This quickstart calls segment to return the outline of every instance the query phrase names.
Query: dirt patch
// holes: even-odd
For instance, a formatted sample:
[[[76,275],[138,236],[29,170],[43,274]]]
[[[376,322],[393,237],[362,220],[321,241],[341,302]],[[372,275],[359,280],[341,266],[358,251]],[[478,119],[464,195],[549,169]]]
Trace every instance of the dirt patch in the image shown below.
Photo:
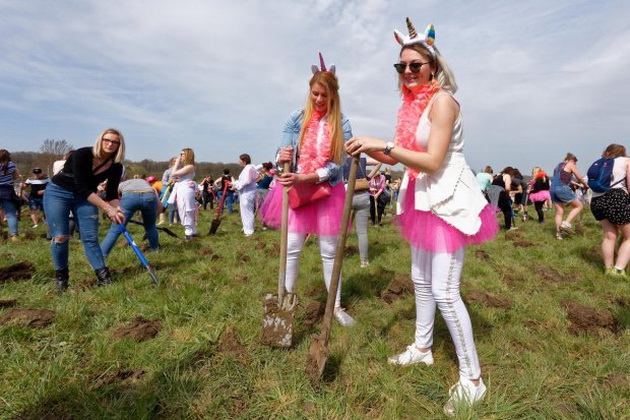
[[[385,291],[381,292],[381,299],[390,304],[396,300],[399,300],[412,293],[412,285],[410,281],[409,277],[402,275],[397,275],[390,283]]]
[[[12,309],[4,313],[0,319],[0,325],[10,325],[35,328],[44,328],[54,322],[54,312],[47,309]]]
[[[574,281],[574,277],[567,275],[563,275],[556,270],[552,268],[544,266],[538,265],[531,265],[530,268],[533,273],[539,278],[547,282],[554,283],[570,283]]]
[[[219,352],[241,358],[247,356],[247,351],[245,347],[239,342],[234,331],[233,326],[227,326],[220,338],[219,346],[218,348]]]
[[[359,252],[358,246],[354,245],[346,245],[344,252],[345,257],[346,256],[357,255]]]
[[[512,241],[520,239],[520,235],[519,231],[514,230],[510,230],[505,232],[505,239],[508,240],[512,240]]]
[[[479,249],[475,251],[475,257],[483,261],[490,261],[491,259],[491,257],[489,253],[483,250]]]
[[[149,244],[144,243],[139,245],[140,250],[144,253],[148,252],[151,249]]]
[[[200,255],[208,257],[210,261],[216,261],[220,259],[220,256],[215,253],[212,249],[208,248],[202,248],[200,251]]]
[[[110,372],[106,373],[95,379],[95,388],[99,388],[103,386],[116,384],[127,381],[136,381],[142,377],[146,372],[142,370],[131,371],[129,370],[122,370],[115,372]]]
[[[247,263],[251,261],[251,260],[250,256],[245,254],[246,253],[240,252],[238,254],[238,258],[240,262],[245,263]]]
[[[272,257],[278,257],[280,254],[280,244],[278,243],[274,243],[271,248],[270,255]]]
[[[235,276],[233,278],[235,282],[240,283],[247,283],[249,280],[249,276],[248,276],[244,274],[233,275]]]
[[[0,268],[0,283],[9,281],[13,281],[31,279],[36,272],[35,267],[32,263],[24,261],[4,267]]]
[[[630,307],[630,299],[618,296],[611,296],[606,300],[609,302],[622,308],[626,308]]]
[[[576,223],[575,228],[575,233],[579,236],[585,236],[585,231],[584,227],[582,223]]]
[[[525,248],[529,247],[533,247],[536,245],[532,242],[524,239],[515,239],[513,242],[513,246],[516,247],[521,247]]]
[[[255,249],[257,250],[261,250],[265,248],[266,244],[263,242],[258,241],[254,246]]]
[[[158,319],[148,320],[141,316],[137,316],[127,325],[122,326],[116,329],[114,333],[114,337],[121,338],[130,338],[138,342],[146,341],[155,337],[161,329],[161,320]]]
[[[323,317],[325,310],[326,305],[324,302],[310,301],[300,312],[301,324],[308,327],[312,326],[319,322]]]
[[[15,299],[9,299],[5,300],[0,300],[0,308],[8,308],[16,306],[17,302],[17,300]]]
[[[630,376],[621,374],[611,374],[603,380],[603,385],[608,388],[630,389]]]
[[[466,294],[467,300],[474,302],[478,302],[488,307],[503,309],[510,309],[513,305],[509,300],[502,298],[496,296],[485,292],[480,290],[474,290]]]
[[[602,330],[609,331],[613,333],[617,332],[617,322],[610,310],[604,309],[599,310],[578,303],[569,299],[565,299],[560,302],[561,307],[565,309],[567,313],[567,317],[571,323],[568,329],[570,333],[577,335],[582,334],[600,334]]]

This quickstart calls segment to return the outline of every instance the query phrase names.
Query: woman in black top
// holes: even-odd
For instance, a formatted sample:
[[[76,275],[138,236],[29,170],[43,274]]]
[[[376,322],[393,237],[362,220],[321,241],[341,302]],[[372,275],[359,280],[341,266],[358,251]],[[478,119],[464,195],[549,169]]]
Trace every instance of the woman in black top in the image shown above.
[[[93,147],[86,147],[78,149],[67,159],[62,170],[51,179],[44,196],[44,207],[53,239],[51,249],[52,257],[56,272],[56,291],[65,291],[68,286],[69,222],[71,210],[79,227],[86,257],[97,275],[99,286],[111,283],[111,277],[99,245],[98,236],[99,219],[98,208],[106,212],[112,222],[122,223],[126,220],[118,204],[118,187],[122,174],[125,148],[123,135],[117,130],[111,128],[102,132],[97,138]],[[104,200],[96,194],[98,184],[107,181]]]

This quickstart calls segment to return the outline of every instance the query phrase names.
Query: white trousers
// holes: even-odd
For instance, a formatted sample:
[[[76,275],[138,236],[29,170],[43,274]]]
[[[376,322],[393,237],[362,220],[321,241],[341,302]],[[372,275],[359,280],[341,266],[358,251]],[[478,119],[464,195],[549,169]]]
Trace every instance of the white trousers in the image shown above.
[[[294,293],[296,286],[299,269],[299,259],[306,236],[306,234],[288,233],[287,256],[287,269],[285,283],[285,287],[288,292]],[[319,245],[323,268],[324,279],[327,290],[329,289],[331,280],[337,243],[338,236],[318,236]],[[335,303],[335,308],[340,307],[341,289],[341,272],[339,282]]]
[[[175,187],[176,201],[181,225],[184,227],[185,235],[191,236],[197,233],[196,219],[195,217],[198,205],[195,198],[195,188],[188,185],[189,180],[176,183],[176,189]]]
[[[459,363],[459,369],[460,377],[471,379],[479,379],[481,372],[478,357],[474,341],[472,327],[469,315],[460,295],[460,280],[466,248],[462,248],[452,253],[432,252],[412,247],[412,266],[411,277],[414,285],[416,304],[416,322],[415,345],[421,348],[427,348],[432,347],[436,305],[439,310],[448,328],[454,343]]]
[[[239,192],[240,213],[244,232],[247,235],[253,234],[255,227],[255,213],[254,215],[256,196],[256,183],[251,184],[251,188],[246,187]]]

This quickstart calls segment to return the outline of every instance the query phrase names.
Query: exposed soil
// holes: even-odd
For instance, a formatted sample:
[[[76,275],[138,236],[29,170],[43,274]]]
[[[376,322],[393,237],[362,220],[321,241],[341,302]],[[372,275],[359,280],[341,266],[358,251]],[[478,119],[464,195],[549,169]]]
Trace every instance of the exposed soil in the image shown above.
[[[576,223],[575,228],[575,233],[579,236],[585,236],[585,231],[584,227],[582,223]]]
[[[247,263],[251,261],[251,257],[243,252],[239,252],[238,255],[238,260],[243,263]]]
[[[54,312],[47,309],[11,309],[4,313],[0,318],[0,325],[10,325],[35,328],[44,328],[54,322]]]
[[[276,242],[275,244],[274,242],[271,248],[270,255],[272,257],[278,257],[280,254],[280,244]]]
[[[32,263],[25,261],[14,264],[0,268],[0,283],[11,281],[24,280],[31,279],[36,272],[35,267]]]
[[[215,255],[215,253],[212,249],[208,248],[202,248],[199,250],[199,254],[203,256],[210,256]]]
[[[547,282],[554,283],[571,283],[575,281],[574,277],[567,275],[562,275],[556,270],[552,268],[544,266],[538,265],[531,265],[530,267],[531,271],[537,275],[541,279]]]
[[[619,296],[611,296],[606,300],[612,304],[616,305],[622,308],[625,308],[630,307],[630,299]]]
[[[508,285],[513,288],[518,287],[522,283],[523,279],[515,274],[511,272],[508,272],[503,274],[503,281]]]
[[[483,304],[488,307],[503,309],[509,309],[514,305],[509,300],[490,294],[480,290],[474,290],[466,294],[466,299],[473,302],[478,302]]]
[[[519,231],[511,230],[505,232],[505,239],[511,240],[513,241],[519,239],[520,239],[521,236]]]
[[[521,247],[525,248],[528,247],[532,247],[536,245],[532,242],[524,239],[515,239],[513,242],[513,246],[516,247]]]
[[[404,275],[397,275],[391,282],[388,286],[386,290],[381,293],[381,299],[390,304],[396,300],[402,299],[407,295],[412,293],[412,286],[409,277]]]
[[[325,312],[326,304],[323,302],[311,301],[300,310],[301,324],[307,327],[312,326],[321,321]]]
[[[243,357],[248,355],[246,349],[238,340],[234,331],[233,326],[227,326],[220,338],[218,350],[222,353],[231,355],[239,357]]]
[[[17,304],[17,300],[15,299],[9,299],[5,300],[0,300],[0,308],[6,308],[13,307]]]
[[[96,380],[95,387],[98,388],[103,386],[115,384],[120,383],[126,381],[135,381],[141,378],[146,372],[142,370],[131,371],[129,370],[123,370],[115,372],[109,372],[95,379]]]
[[[357,255],[359,252],[358,246],[354,245],[346,245],[344,252],[345,257],[346,256]]]
[[[155,337],[162,328],[161,321],[158,319],[148,320],[141,316],[137,316],[128,324],[117,328],[114,332],[114,337],[121,338],[130,338],[138,342],[146,341]]]
[[[249,276],[242,274],[237,274],[239,275],[234,275],[234,277],[233,278],[236,283],[247,283],[249,280]]]
[[[611,374],[603,380],[603,385],[609,388],[630,389],[630,376],[622,374]]]
[[[486,261],[490,261],[491,259],[491,257],[489,253],[483,250],[479,249],[475,251],[475,257],[481,260]]]
[[[561,306],[567,311],[567,317],[571,323],[568,329],[570,333],[577,335],[582,334],[600,334],[602,330],[609,331],[613,333],[617,332],[617,321],[609,309],[597,309],[586,306],[569,299],[565,299],[560,302]]]
[[[265,242],[261,241],[258,241],[254,246],[254,247],[256,250],[260,250],[264,249],[266,245]]]

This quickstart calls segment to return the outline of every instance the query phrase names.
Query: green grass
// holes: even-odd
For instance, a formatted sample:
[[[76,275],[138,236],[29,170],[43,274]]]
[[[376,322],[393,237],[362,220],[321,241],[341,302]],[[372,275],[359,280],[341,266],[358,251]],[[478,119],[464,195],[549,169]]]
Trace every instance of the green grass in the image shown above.
[[[386,359],[413,341],[415,310],[412,294],[387,304],[380,297],[394,278],[410,279],[410,250],[388,221],[382,229],[370,228],[370,268],[359,269],[356,236],[351,234],[343,271],[343,304],[359,323],[354,329],[343,329],[334,323],[324,383],[314,389],[304,372],[311,334],[320,328],[305,324],[307,304],[326,301],[317,242],[312,238],[303,249],[298,290],[301,301],[295,326],[295,347],[285,351],[259,345],[264,294],[276,291],[279,232],[259,230],[253,238],[243,238],[238,215],[225,216],[216,236],[206,236],[212,216],[209,211],[200,215],[200,239],[189,243],[161,234],[162,251],[147,255],[162,282],[160,289],[152,288],[150,278],[122,237],[108,260],[116,284],[101,289],[87,286],[93,275],[78,241],[72,240],[70,261],[71,289],[61,296],[53,292],[53,270],[42,226],[33,232],[25,216],[21,222],[22,242],[17,245],[1,239],[0,268],[21,261],[32,261],[37,269],[32,279],[0,284],[0,299],[17,299],[17,309],[44,308],[54,311],[56,319],[49,327],[38,329],[13,324],[0,326],[0,418],[101,419],[164,419],[380,419],[441,418],[449,387],[458,379],[455,351],[442,318],[436,321],[433,366],[396,367],[386,364]],[[584,216],[584,235],[556,241],[551,219],[541,226],[534,222],[519,223],[520,230],[500,235],[492,242],[468,248],[462,279],[462,293],[470,311],[488,394],[483,402],[459,414],[457,418],[520,419],[630,419],[630,283],[604,278],[599,248],[601,230],[588,211]],[[609,310],[618,321],[615,333],[600,327],[581,334],[570,333],[566,300],[598,310]],[[161,321],[162,329],[155,338],[142,342],[114,337],[116,329],[138,316]],[[141,243],[142,227],[129,225],[131,234]],[[237,344],[226,339],[226,331],[233,331]],[[181,226],[172,229],[184,237]],[[12,309],[0,309],[0,317]]]

